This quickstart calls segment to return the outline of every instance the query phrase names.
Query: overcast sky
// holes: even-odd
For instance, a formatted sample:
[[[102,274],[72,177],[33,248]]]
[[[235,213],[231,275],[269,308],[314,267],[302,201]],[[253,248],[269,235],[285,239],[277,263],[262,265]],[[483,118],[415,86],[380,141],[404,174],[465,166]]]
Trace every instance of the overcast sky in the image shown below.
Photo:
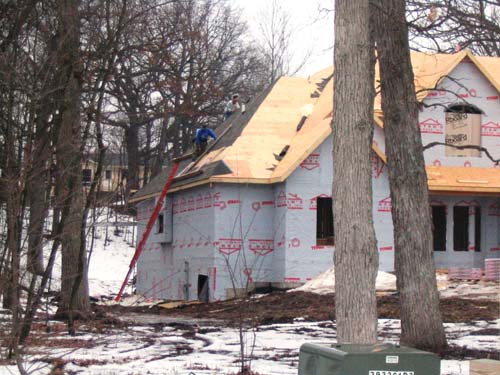
[[[293,44],[294,57],[297,63],[303,60],[304,56],[308,50],[312,50],[313,52],[306,65],[299,73],[299,75],[306,76],[321,70],[329,66],[333,65],[333,12],[320,12],[320,9],[333,9],[333,4],[334,0],[278,0],[284,9],[290,13],[291,17],[291,21],[294,27]],[[271,0],[229,0],[232,4],[241,9],[243,18],[247,21],[251,31],[258,33],[258,15],[270,4]]]

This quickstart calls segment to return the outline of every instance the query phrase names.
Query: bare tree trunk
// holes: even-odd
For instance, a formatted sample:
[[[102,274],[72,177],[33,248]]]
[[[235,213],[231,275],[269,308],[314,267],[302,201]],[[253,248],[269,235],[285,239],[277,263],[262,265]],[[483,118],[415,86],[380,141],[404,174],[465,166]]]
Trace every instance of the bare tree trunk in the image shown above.
[[[430,210],[426,172],[418,121],[418,112],[408,42],[408,34],[405,16],[405,0],[374,0],[373,10],[377,24],[377,47],[380,64],[383,114],[389,175],[391,192],[395,247],[395,265],[401,308],[401,342],[416,347],[437,351],[447,346],[439,306],[439,296],[437,291],[433,250]]]
[[[378,253],[372,215],[372,194],[370,157],[373,128],[373,99],[374,95],[373,78],[373,47],[370,39],[369,16],[369,0],[337,0],[335,4],[335,47],[334,62],[335,70],[334,93],[333,146],[334,173],[333,186],[335,231],[336,236],[335,263],[335,288],[337,331],[338,341],[342,343],[375,343],[377,338],[377,317],[375,283],[378,266]]]
[[[138,189],[139,183],[140,156],[139,143],[139,133],[140,125],[135,124],[131,122],[130,126],[125,127],[125,143],[127,151],[128,165],[128,172],[126,188],[126,196],[127,202],[130,195],[131,190]]]
[[[64,88],[61,112],[61,123],[58,135],[57,148],[57,166],[60,174],[59,183],[62,193],[60,198],[63,206],[69,208],[68,217],[65,221],[61,239],[62,249],[62,265],[61,298],[58,313],[64,315],[70,310],[73,285],[75,281],[81,279],[74,307],[81,315],[85,315],[89,309],[88,286],[85,252],[80,252],[83,209],[83,198],[81,168],[82,153],[81,148],[80,102],[81,86],[81,70],[79,53],[80,31],[79,26],[80,22],[78,9],[80,0],[58,0],[58,14],[61,27],[61,39],[58,47],[59,61]],[[81,278],[77,276],[83,272]]]
[[[28,248],[27,268],[31,273],[40,275],[44,272],[43,261],[43,229],[49,206],[48,185],[50,180],[49,171],[50,164],[48,128],[47,124],[49,111],[51,111],[51,104],[46,100],[42,100],[41,112],[37,116],[37,121],[34,139],[34,150],[32,158],[32,170],[27,182],[29,211]]]

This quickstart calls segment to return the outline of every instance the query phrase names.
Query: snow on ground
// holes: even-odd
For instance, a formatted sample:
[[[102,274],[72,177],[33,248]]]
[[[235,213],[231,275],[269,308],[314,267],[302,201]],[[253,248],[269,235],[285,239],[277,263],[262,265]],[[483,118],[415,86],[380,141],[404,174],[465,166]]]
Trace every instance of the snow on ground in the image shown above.
[[[88,276],[89,280],[89,293],[91,297],[97,298],[115,295],[117,294],[128,271],[130,263],[134,254],[137,230],[131,217],[123,215],[114,215],[109,211],[104,209],[97,216],[95,223],[95,237],[93,242],[90,233],[92,221],[89,217],[87,244],[88,255],[90,256]],[[51,290],[60,290],[61,258],[59,251],[55,261],[53,272],[53,277],[51,281]],[[48,258],[51,244],[47,244],[44,255]],[[116,226],[112,223],[118,223],[121,225]],[[126,291],[131,292],[128,288]]]
[[[148,374],[197,375],[234,374],[238,372],[239,332],[235,329],[226,327],[220,322],[204,322],[154,315],[129,314],[116,317],[129,322],[129,326],[103,332],[82,329],[75,338],[67,336],[63,329],[58,337],[51,336],[51,342],[57,340],[59,344],[42,347],[43,352],[24,357],[24,362],[30,374],[50,374],[51,368],[46,364],[49,359],[62,358],[67,362],[63,373],[74,374]],[[262,375],[297,375],[299,346],[305,342],[320,343],[333,343],[336,337],[334,322],[306,322],[298,318],[293,324],[277,324],[258,327],[256,332],[246,332],[245,339],[249,346],[255,340],[253,352],[252,369]],[[89,287],[91,296],[103,299],[116,295],[126,274],[135,250],[132,246],[134,226],[111,227],[96,226],[97,235],[91,255],[89,269]],[[445,328],[450,345],[460,345],[471,349],[500,350],[500,337],[493,335],[500,327],[500,321],[488,322],[479,321],[472,324],[446,324]],[[498,283],[466,282],[460,283],[447,281],[446,275],[438,274],[438,286],[443,297],[455,295],[477,297],[477,293],[487,294],[498,300]],[[297,289],[318,293],[329,293],[333,291],[334,273],[331,269]],[[379,319],[380,340],[396,343],[399,337],[399,321]],[[469,375],[469,361],[442,360],[441,365],[441,375]],[[377,279],[377,291],[395,291],[395,276],[389,273],[379,272]],[[138,305],[145,301],[139,295],[122,299],[122,305]],[[0,374],[20,374],[15,366],[0,366]],[[125,217],[111,218],[101,215],[99,221],[126,221]],[[60,262],[55,270],[53,288],[57,287],[60,268]],[[77,348],[62,344],[76,339],[80,344]],[[7,324],[8,319],[3,318],[0,311],[0,326]],[[51,325],[62,324],[51,321]]]
[[[79,349],[70,349],[59,344],[47,349],[45,353],[25,357],[26,366],[33,370],[42,367],[32,374],[48,374],[50,369],[44,363],[49,359],[61,358],[66,361],[65,374],[155,374],[196,375],[235,374],[238,370],[239,342],[238,331],[214,322],[209,326],[206,322],[197,326],[181,324],[182,320],[161,316],[131,314],[120,318],[131,321],[130,327],[113,330],[103,333],[85,332],[85,328],[74,338],[80,341]],[[265,325],[257,328],[255,334],[250,331],[245,334],[246,342],[250,345],[255,340],[253,351],[252,369],[262,375],[297,375],[299,347],[305,342],[330,345],[336,339],[335,326],[331,321],[321,322],[306,322],[298,318],[294,323]],[[473,326],[462,324],[444,324],[451,345],[460,344],[472,349],[494,350],[500,346],[498,336],[485,335],[475,336],[475,332],[500,328],[500,321],[492,322],[477,321]],[[379,319],[380,338],[385,342],[397,343],[400,328],[398,320]],[[441,375],[469,375],[469,361],[442,361]],[[0,370],[0,374],[19,374],[13,365]],[[51,339],[54,341],[71,340],[66,334]],[[141,322],[141,326],[133,322]]]

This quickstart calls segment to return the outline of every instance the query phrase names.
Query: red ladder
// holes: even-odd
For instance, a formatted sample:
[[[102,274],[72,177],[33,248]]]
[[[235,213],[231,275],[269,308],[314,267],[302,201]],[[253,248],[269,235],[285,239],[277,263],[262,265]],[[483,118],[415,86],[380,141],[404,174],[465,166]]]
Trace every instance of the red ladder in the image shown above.
[[[170,187],[178,169],[180,163],[176,162],[173,166],[169,176],[161,192],[155,207],[151,215],[147,224],[146,229],[137,247],[133,257],[130,263],[128,272],[122,284],[119,292],[115,299],[118,303],[121,299],[124,290],[126,286],[133,269],[135,266],[139,257],[142,252],[145,245],[156,220],[162,208],[165,197]]]

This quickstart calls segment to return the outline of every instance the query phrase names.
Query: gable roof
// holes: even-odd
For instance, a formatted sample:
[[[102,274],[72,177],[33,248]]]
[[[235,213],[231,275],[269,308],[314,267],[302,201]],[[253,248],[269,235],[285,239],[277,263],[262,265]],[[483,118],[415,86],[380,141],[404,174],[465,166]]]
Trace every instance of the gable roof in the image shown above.
[[[308,78],[288,77],[282,78],[248,105],[246,113],[233,116],[216,130],[219,137],[215,146],[194,165],[189,166],[189,162],[184,162],[170,190],[174,191],[211,182],[244,183],[257,183],[270,184],[284,181],[306,157],[325,141],[331,133],[331,124],[333,113],[333,68],[328,68]],[[500,58],[476,57],[466,50],[455,54],[439,54],[411,53],[418,101],[424,100],[431,90],[462,61],[467,58],[471,60],[500,93]],[[156,195],[161,191],[168,172],[168,167],[148,185],[139,191],[130,201],[136,201]],[[381,111],[380,94],[374,102],[374,123],[383,128],[383,115]],[[385,154],[374,144],[373,149],[380,158],[385,161]],[[461,192],[466,186],[457,187],[461,183],[453,183],[448,179],[450,187],[454,186]],[[429,180],[430,189],[443,190]]]

